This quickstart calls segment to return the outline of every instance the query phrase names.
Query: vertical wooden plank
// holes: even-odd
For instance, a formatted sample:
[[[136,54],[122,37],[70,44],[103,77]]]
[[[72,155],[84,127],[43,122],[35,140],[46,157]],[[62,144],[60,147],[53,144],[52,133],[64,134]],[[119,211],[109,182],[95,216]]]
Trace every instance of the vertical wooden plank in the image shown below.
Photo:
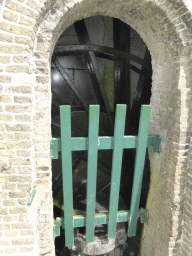
[[[117,104],[116,109],[115,125],[114,138],[114,146],[113,153],[112,168],[111,187],[110,196],[109,217],[108,238],[109,239],[114,239],[116,234],[117,213],[118,209],[119,194],[120,182],[121,171],[122,159],[123,151],[124,135],[125,125],[126,109],[126,105],[121,105]]]
[[[138,137],[138,145],[136,151],[136,156],[134,174],[133,185],[131,203],[130,214],[130,218],[128,230],[128,236],[135,236],[136,233],[137,219],[139,215],[139,205],[140,201],[141,189],[143,173],[145,158],[147,143],[149,126],[151,106],[149,105],[142,105],[140,119]]]
[[[71,107],[69,106],[60,106],[60,116],[61,138],[61,143],[62,165],[62,171],[63,187],[64,209],[65,234],[65,245],[68,246],[72,246],[74,242],[73,218],[73,197],[72,176],[72,162],[71,141]]]
[[[97,170],[98,147],[98,142],[99,120],[99,106],[97,105],[93,105],[89,107],[89,133],[88,137],[89,141],[88,148],[88,154],[87,175],[87,199],[86,220],[86,241],[87,243],[95,241],[94,240],[94,236],[95,214],[95,210],[96,192]]]

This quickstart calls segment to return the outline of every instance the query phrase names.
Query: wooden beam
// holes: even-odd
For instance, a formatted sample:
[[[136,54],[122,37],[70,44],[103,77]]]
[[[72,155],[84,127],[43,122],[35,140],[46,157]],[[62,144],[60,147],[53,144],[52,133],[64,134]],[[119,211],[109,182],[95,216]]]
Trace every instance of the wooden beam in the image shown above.
[[[113,116],[112,118],[110,107],[105,90],[102,83],[102,78],[96,60],[95,55],[93,51],[89,51],[84,54],[84,58],[87,66],[94,90],[98,101],[101,106],[105,106],[108,118],[112,128],[113,128]],[[84,20],[81,20],[76,22],[75,21],[74,25],[80,44],[85,44],[90,45],[91,43],[86,26]]]
[[[129,130],[128,123],[129,125],[130,107],[130,58],[117,58],[114,62],[114,78],[115,100],[115,104],[127,104],[126,125],[125,130],[125,134],[128,134]],[[120,20],[115,18],[113,18],[113,31],[114,45],[114,49],[123,51],[129,54],[130,54],[130,26],[129,26]]]

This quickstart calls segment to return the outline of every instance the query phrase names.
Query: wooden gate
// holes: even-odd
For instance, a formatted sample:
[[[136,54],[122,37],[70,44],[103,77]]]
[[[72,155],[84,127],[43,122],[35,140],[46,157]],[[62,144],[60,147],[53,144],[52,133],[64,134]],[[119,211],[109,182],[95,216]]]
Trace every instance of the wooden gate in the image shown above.
[[[99,137],[99,115],[100,107],[97,105],[89,105],[89,128],[88,137],[71,137],[71,106],[60,106],[60,115],[61,139],[52,138],[51,143],[51,159],[58,159],[58,152],[61,151],[62,157],[62,170],[63,188],[64,210],[64,218],[57,218],[55,222],[54,235],[59,237],[61,225],[65,230],[65,246],[72,246],[74,243],[74,228],[86,226],[86,243],[94,242],[94,229],[96,225],[108,224],[108,239],[115,239],[116,233],[116,226],[117,222],[128,222],[128,236],[135,236],[138,218],[140,217],[140,221],[144,224],[148,214],[146,209],[139,209],[143,172],[146,152],[146,148],[152,146],[153,152],[159,152],[160,145],[162,140],[160,135],[148,136],[151,106],[149,105],[142,105],[141,110],[138,136],[124,136],[126,113],[126,105],[118,105],[116,107],[114,136],[109,137],[105,136]],[[78,215],[73,216],[73,194],[72,171],[72,151],[79,151],[82,150],[88,150],[87,175],[87,197],[86,216]],[[98,150],[107,150],[112,148],[113,152],[110,194],[109,212],[103,213],[95,213],[96,190],[97,174],[97,164]],[[129,149],[136,148],[136,154],[134,174],[131,202],[130,210],[118,211],[118,207],[120,184],[123,149]]]

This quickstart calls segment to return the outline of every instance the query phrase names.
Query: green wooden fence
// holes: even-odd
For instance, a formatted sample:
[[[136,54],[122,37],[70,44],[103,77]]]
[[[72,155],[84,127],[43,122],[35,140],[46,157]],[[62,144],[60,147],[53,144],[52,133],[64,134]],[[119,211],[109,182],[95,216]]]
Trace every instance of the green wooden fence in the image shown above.
[[[116,226],[117,222],[128,222],[128,236],[135,236],[136,232],[137,222],[139,216],[142,223],[147,219],[147,210],[139,207],[144,164],[145,160],[146,148],[152,146],[153,152],[159,152],[159,148],[162,140],[160,135],[148,136],[151,105],[142,105],[141,110],[138,136],[124,136],[125,121],[126,115],[126,105],[117,105],[116,110],[114,136],[109,137],[105,136],[99,137],[99,105],[91,105],[89,108],[89,129],[88,138],[80,137],[71,138],[71,110],[70,106],[60,106],[60,117],[61,139],[51,139],[51,159],[58,159],[58,152],[61,151],[62,155],[62,167],[64,210],[64,219],[58,217],[55,222],[54,235],[59,237],[61,225],[65,230],[65,245],[70,246],[74,244],[74,228],[79,227],[86,226],[86,243],[94,242],[94,229],[96,225],[104,224],[108,224],[108,239],[114,239],[116,235]],[[73,194],[72,171],[72,151],[79,151],[82,150],[88,150],[87,177],[87,201],[86,216],[78,215],[73,216]],[[98,150],[106,150],[113,149],[113,154],[111,178],[109,213],[95,213],[96,190],[97,174],[97,164]],[[120,183],[123,149],[136,148],[136,156],[133,183],[131,203],[130,210],[118,211],[118,207]]]

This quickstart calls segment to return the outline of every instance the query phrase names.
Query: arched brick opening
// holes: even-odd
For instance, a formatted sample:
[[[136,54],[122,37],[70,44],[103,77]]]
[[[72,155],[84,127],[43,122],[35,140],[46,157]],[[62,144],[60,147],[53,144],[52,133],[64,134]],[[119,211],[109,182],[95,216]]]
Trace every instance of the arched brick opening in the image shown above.
[[[149,213],[149,222],[144,228],[141,247],[141,255],[191,255],[190,241],[192,233],[191,226],[192,217],[190,213],[191,201],[191,195],[190,182],[192,178],[191,169],[190,125],[191,49],[191,6],[188,1],[145,1],[95,1],[89,0],[77,1],[50,1],[46,0],[32,1],[3,1],[2,3],[1,43],[3,73],[0,77],[1,87],[4,97],[1,97],[2,106],[1,129],[13,136],[10,142],[4,134],[1,155],[2,179],[4,191],[3,216],[2,220],[5,221],[8,213],[17,219],[13,221],[7,218],[7,223],[2,226],[5,231],[11,229],[19,235],[9,242],[6,231],[2,233],[5,238],[2,253],[10,251],[8,246],[12,245],[12,253],[28,251],[28,255],[54,255],[53,220],[51,186],[51,164],[49,151],[51,134],[50,129],[51,86],[50,81],[50,61],[55,44],[61,33],[76,21],[97,14],[118,18],[128,24],[140,34],[152,54],[153,78],[151,103],[152,107],[150,129],[151,134],[160,134],[164,141],[160,154],[150,152],[151,172],[151,183],[147,206]],[[29,187],[23,189],[23,200],[15,202],[15,208],[5,204],[7,199],[21,196],[19,186],[21,182]],[[27,207],[26,200],[31,188],[36,189],[36,195],[32,204]],[[26,140],[29,145],[30,154],[28,156],[21,151],[26,148]],[[16,184],[19,191],[12,194],[10,186]],[[22,225],[26,225],[29,232],[22,232]],[[11,149],[16,150],[11,157],[7,152]],[[25,121],[18,113],[29,117]],[[23,106],[30,108],[29,113]]]

